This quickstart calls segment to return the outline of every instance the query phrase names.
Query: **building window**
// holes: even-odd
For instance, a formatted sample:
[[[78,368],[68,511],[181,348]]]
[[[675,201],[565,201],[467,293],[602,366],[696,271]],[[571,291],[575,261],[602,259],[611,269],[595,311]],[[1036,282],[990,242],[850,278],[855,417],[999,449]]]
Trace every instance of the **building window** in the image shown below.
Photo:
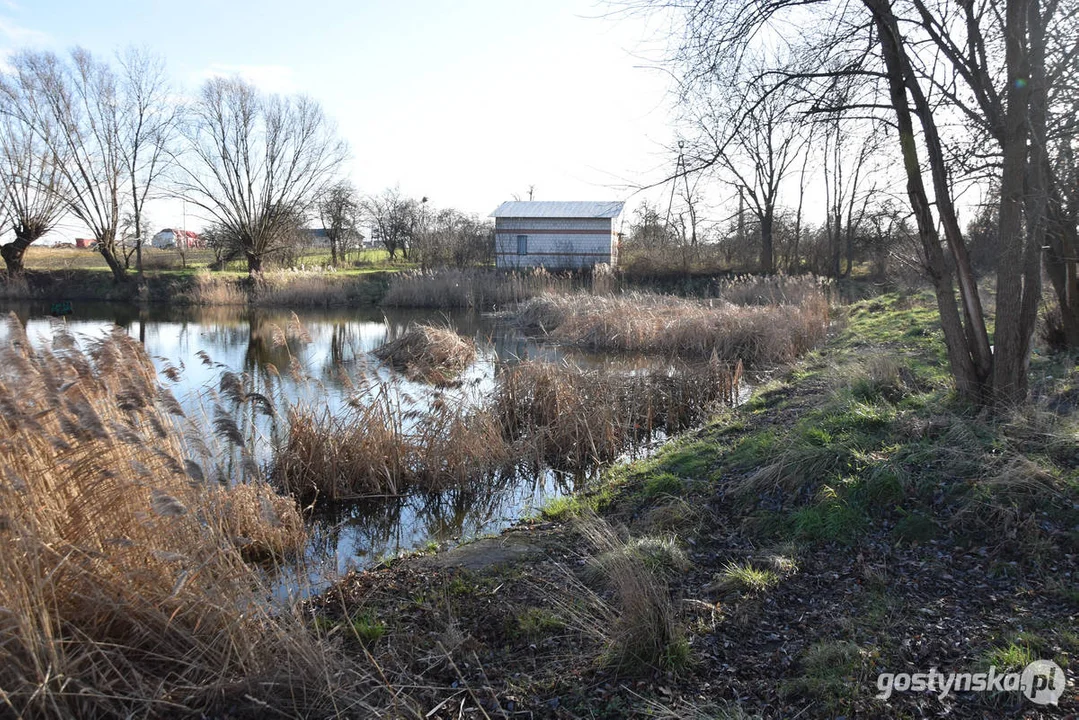
[[[517,255],[528,255],[528,235],[517,235]]]

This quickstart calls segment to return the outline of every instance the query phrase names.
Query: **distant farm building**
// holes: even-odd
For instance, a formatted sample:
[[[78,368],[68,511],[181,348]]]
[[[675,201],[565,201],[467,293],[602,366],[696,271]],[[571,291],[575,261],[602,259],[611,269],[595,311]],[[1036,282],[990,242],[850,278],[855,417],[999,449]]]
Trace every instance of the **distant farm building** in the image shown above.
[[[361,247],[365,246],[363,234],[356,229],[342,231],[339,242],[339,249],[348,249]],[[326,228],[310,228],[305,230],[311,247],[322,248],[326,248],[330,247],[329,233]]]
[[[88,238],[75,238],[75,247],[82,249],[92,249],[96,247],[97,243],[96,239]]]
[[[617,265],[620,230],[620,221],[624,203],[615,201],[584,202],[526,201],[509,201],[499,206],[491,215],[495,220],[495,254],[497,268],[517,268],[540,267],[563,269],[592,267],[599,264]]]
[[[198,234],[191,231],[171,229],[163,229],[152,237],[151,242],[153,247],[161,249],[169,249],[180,247],[186,249],[199,248],[204,247],[204,243]]]

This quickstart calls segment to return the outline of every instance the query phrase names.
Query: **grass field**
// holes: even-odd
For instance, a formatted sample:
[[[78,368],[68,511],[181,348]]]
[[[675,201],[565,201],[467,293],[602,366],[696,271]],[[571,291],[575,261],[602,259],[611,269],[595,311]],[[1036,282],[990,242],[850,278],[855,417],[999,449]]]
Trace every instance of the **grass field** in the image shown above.
[[[25,261],[26,269],[33,271],[96,270],[108,273],[108,267],[100,253],[95,250],[41,246],[31,246],[27,251]],[[184,258],[175,250],[165,250],[154,248],[143,248],[143,265],[146,272],[190,272],[207,269],[214,261],[214,253],[208,249],[190,250]],[[337,268],[338,272],[360,273],[412,267],[410,263],[398,262],[391,263],[387,251],[380,249],[365,249],[350,253]],[[318,268],[330,265],[330,252],[324,248],[313,248],[301,256],[296,267]],[[233,273],[246,273],[246,261],[241,259],[228,263],[223,271]],[[134,273],[134,257],[130,269]]]

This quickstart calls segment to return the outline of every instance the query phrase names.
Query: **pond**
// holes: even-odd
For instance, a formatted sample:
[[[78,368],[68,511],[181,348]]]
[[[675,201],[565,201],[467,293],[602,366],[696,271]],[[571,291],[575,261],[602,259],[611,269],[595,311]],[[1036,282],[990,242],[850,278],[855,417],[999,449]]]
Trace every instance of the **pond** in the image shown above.
[[[142,343],[159,371],[159,380],[176,395],[189,418],[210,418],[223,372],[241,373],[248,388],[292,404],[338,411],[361,387],[379,383],[404,401],[422,406],[437,396],[452,397],[454,402],[474,404],[490,394],[501,368],[530,359],[560,360],[568,351],[525,338],[500,316],[468,312],[382,310],[373,308],[292,312],[235,307],[200,308],[79,303],[70,317],[49,318],[47,304],[9,304],[5,309],[20,318],[33,342],[45,343],[55,323],[64,323],[80,340],[93,340],[116,324]],[[498,531],[534,511],[547,500],[574,492],[585,478],[549,469],[526,467],[492,476],[487,483],[437,492],[420,492],[352,504],[312,513],[308,568],[313,587],[335,575],[370,565],[385,557],[437,543],[451,543]],[[410,381],[374,358],[370,352],[417,321],[447,326],[477,341],[477,359],[461,376],[459,386],[448,390]],[[243,430],[253,438],[254,457],[264,468],[271,462],[273,426],[252,414],[251,425]],[[607,358],[574,354],[575,363],[611,363]],[[616,362],[631,368],[641,359],[621,359]]]

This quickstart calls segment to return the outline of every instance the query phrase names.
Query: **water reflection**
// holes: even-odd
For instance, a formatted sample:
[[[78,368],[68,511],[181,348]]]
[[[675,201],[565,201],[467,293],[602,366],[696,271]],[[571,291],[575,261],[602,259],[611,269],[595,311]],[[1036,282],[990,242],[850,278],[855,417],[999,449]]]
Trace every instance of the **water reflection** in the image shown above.
[[[403,333],[411,322],[420,321],[448,326],[477,341],[477,361],[462,375],[460,387],[450,392],[456,402],[472,403],[491,390],[499,365],[540,358],[557,361],[563,352],[524,338],[497,317],[475,313],[358,309],[292,312],[238,307],[192,308],[99,303],[75,304],[75,314],[62,319],[49,318],[47,303],[7,305],[23,322],[30,338],[44,343],[54,322],[64,323],[79,338],[101,337],[114,323],[141,341],[161,375],[191,418],[212,418],[214,403],[226,404],[217,391],[223,371],[241,373],[247,390],[274,398],[279,410],[277,421],[261,415],[252,405],[235,414],[243,433],[255,438],[254,459],[267,466],[283,406],[305,404],[337,412],[358,388],[379,380],[413,403],[429,402],[436,389],[405,379],[374,359],[370,351]],[[316,576],[366,566],[382,557],[422,546],[430,540],[450,541],[498,531],[552,497],[572,491],[577,479],[547,469],[513,468],[460,488],[370,500],[313,516],[310,559],[321,567]],[[226,462],[235,468],[241,459],[236,449]]]

